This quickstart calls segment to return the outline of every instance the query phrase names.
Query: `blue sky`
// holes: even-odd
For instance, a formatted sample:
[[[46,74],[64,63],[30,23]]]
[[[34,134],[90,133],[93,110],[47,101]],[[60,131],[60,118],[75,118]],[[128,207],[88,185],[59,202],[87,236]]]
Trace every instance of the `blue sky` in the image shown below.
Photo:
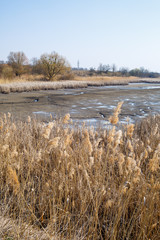
[[[41,54],[46,53],[57,52],[68,60],[72,67],[76,67],[78,59],[81,67],[98,67],[99,63],[106,64],[116,64],[117,68],[126,67],[130,69],[138,67],[144,67],[151,71],[156,71],[160,72],[160,0],[0,0],[0,60],[7,60],[10,51],[23,51],[30,60],[34,57],[39,58]]]

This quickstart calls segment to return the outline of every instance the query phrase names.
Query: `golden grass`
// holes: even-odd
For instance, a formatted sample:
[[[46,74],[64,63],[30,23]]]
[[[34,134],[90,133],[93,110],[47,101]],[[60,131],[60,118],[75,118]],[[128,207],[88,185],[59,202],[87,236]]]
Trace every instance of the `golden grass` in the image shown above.
[[[101,76],[87,77],[75,77],[74,80],[65,80],[49,82],[48,81],[44,81],[42,76],[40,75],[36,76],[32,75],[28,75],[24,76],[20,77],[22,78],[17,78],[10,80],[0,79],[0,93],[4,93],[7,94],[11,92],[22,92],[31,91],[48,90],[52,90],[70,88],[86,88],[90,86],[99,86],[120,85],[126,85],[129,83],[138,82],[159,83],[160,83],[160,79],[141,79],[133,77],[109,77],[105,76],[99,77]]]
[[[91,81],[59,81],[56,82],[18,82],[6,84],[0,84],[0,93],[4,93],[7,94],[11,92],[23,92],[30,91],[49,90],[53,90],[69,88],[86,88],[89,86],[102,86],[111,85],[126,84],[125,82],[121,82],[117,81],[112,82],[98,81],[100,82],[95,81],[89,82]]]
[[[10,79],[4,78],[1,77],[0,80],[0,84],[16,83],[26,82],[35,81],[43,81],[45,80],[43,75],[36,75],[26,74],[21,75],[23,76],[18,77],[14,77]]]
[[[114,80],[119,81],[127,82],[132,81],[140,80],[140,78],[136,77],[131,77],[133,76],[128,77],[124,77],[112,76],[75,76],[74,80],[81,81],[105,81],[105,82],[109,81],[109,82]]]
[[[113,121],[114,125],[107,130],[101,129],[88,128],[84,125],[80,128],[73,126],[69,114],[58,120],[52,120],[47,124],[29,118],[24,122],[15,122],[10,114],[1,117],[0,122],[0,217],[5,220],[7,225],[0,223],[0,239],[7,239],[112,239],[159,239],[160,204],[160,116],[145,119],[137,125],[129,124],[117,127],[117,121]],[[112,116],[118,118],[122,103],[120,103]]]
[[[133,80],[133,81],[138,80],[140,79],[137,77],[126,77],[108,76],[82,76],[74,75],[73,79],[64,79],[67,80],[84,81],[105,81],[105,82],[109,81],[109,82],[114,80],[123,81],[128,81],[126,82]],[[11,79],[4,78],[0,78],[0,84],[17,83],[40,81],[45,81],[44,76],[42,75],[23,74],[23,75],[19,77],[15,77]],[[58,77],[54,80],[57,82],[60,77],[61,76],[56,76]]]

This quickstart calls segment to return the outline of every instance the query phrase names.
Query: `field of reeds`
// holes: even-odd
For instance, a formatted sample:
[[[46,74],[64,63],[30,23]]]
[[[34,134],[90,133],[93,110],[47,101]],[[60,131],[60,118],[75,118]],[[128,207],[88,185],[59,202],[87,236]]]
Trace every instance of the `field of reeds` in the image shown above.
[[[118,122],[122,103],[119,103],[113,114],[109,119],[112,126],[107,129],[82,126],[83,127],[74,126],[69,114],[60,119],[53,120],[51,115],[49,124],[36,121],[28,117],[25,122],[19,121],[14,121],[14,117],[10,114],[1,116],[0,123],[0,239],[86,239],[100,239],[113,240],[122,239],[135,240],[150,239],[158,240],[160,235],[160,116],[150,117],[135,125],[128,122],[122,126]]]
[[[1,76],[0,77],[0,84],[1,84],[16,83],[14,82],[18,83],[23,82],[40,81],[45,81],[45,79],[43,75],[37,74],[23,74],[23,75],[16,77],[17,76],[10,78],[5,78]]]
[[[139,82],[158,83],[160,83],[160,79],[143,79],[123,78],[109,78],[105,77],[97,78],[91,77],[89,78],[84,78],[81,80],[67,80],[50,82],[42,81],[28,81],[12,82],[8,83],[8,82],[0,84],[0,93],[4,93],[7,94],[11,92],[27,92],[32,91],[49,90],[53,90],[69,88],[86,88],[90,86],[101,86],[120,85],[127,85],[128,83]]]

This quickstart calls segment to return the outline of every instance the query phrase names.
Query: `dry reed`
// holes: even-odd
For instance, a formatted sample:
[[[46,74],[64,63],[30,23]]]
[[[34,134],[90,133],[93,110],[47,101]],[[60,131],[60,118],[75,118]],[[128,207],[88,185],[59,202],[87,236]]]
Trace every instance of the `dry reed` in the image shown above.
[[[72,126],[69,114],[62,119],[46,124],[41,123],[29,118],[24,122],[14,122],[9,114],[1,117],[0,123],[0,214],[7,223],[0,226],[0,239],[55,239],[73,239],[106,239],[110,240],[121,239],[159,239],[160,203],[160,116],[150,117],[135,125],[114,126],[107,130],[101,129],[97,130],[92,127],[88,128],[84,126],[80,128]],[[115,111],[120,112],[121,102]]]
[[[53,90],[69,88],[86,88],[89,86],[100,86],[121,85],[126,85],[131,82],[140,82],[159,83],[160,79],[145,79],[121,78],[115,77],[109,78],[105,77],[103,78],[91,77],[87,77],[89,78],[84,78],[77,80],[67,80],[50,82],[42,81],[26,81],[25,78],[21,81],[17,81],[1,82],[0,80],[0,93],[8,94],[11,92],[27,92],[31,91],[48,90]]]

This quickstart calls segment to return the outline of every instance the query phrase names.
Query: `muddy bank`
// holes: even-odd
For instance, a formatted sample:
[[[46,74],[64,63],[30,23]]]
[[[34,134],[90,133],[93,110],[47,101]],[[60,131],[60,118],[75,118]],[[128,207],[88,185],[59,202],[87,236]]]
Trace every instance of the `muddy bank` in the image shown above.
[[[16,93],[12,93],[5,95],[0,93],[0,112],[5,113],[10,112],[17,118],[25,119],[28,115],[35,116],[45,121],[49,119],[50,113],[55,117],[59,117],[65,115],[66,113],[70,113],[72,119],[76,121],[81,121],[85,120],[91,123],[95,123],[98,121],[107,121],[109,116],[111,115],[114,109],[118,102],[122,101],[124,102],[120,116],[121,121],[125,121],[127,117],[130,117],[131,121],[135,121],[137,119],[145,117],[151,114],[158,114],[160,111],[160,84],[140,83],[134,83],[124,86],[113,86],[95,87],[91,87],[80,89],[65,89],[42,91],[30,92]]]

